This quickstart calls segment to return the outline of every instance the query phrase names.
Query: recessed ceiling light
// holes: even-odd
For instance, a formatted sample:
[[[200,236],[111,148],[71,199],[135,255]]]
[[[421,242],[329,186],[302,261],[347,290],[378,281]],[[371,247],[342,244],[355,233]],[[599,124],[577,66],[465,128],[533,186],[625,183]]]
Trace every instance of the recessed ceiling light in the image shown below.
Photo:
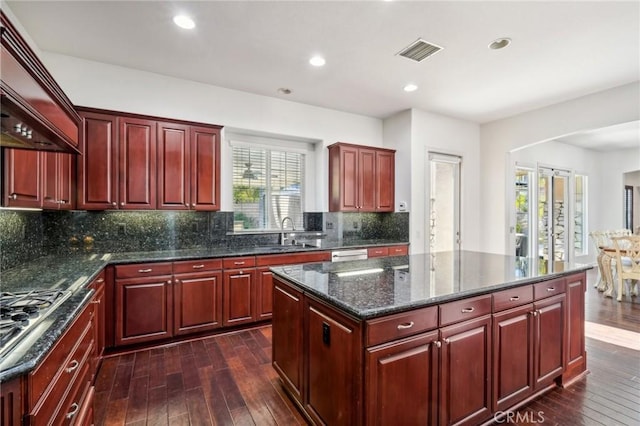
[[[326,62],[324,58],[320,56],[316,55],[317,56],[313,56],[309,61],[310,64],[314,66],[319,67],[324,66]]]
[[[288,95],[292,93],[292,90],[287,88],[280,88],[276,91],[281,94]]]
[[[417,90],[418,88],[418,86],[412,83],[408,83],[410,84],[405,85],[403,89],[406,92],[413,92]]]
[[[173,19],[174,23],[178,26],[184,29],[191,29],[195,28],[195,22],[189,17],[185,15],[176,15]]]
[[[502,49],[506,47],[511,43],[511,39],[509,38],[499,38],[490,43],[488,47],[493,50],[498,50]]]

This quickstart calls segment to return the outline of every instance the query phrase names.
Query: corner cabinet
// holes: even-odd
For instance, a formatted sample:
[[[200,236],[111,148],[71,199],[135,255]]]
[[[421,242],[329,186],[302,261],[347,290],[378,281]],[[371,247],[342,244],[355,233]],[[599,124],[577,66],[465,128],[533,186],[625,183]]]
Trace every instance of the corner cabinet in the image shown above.
[[[220,210],[220,134],[221,126],[205,125],[179,121],[169,121],[152,117],[91,109],[79,109],[83,120],[80,144],[81,158],[78,162],[78,188],[77,193],[78,207],[89,210],[116,209],[147,210],[151,209],[174,210]]]
[[[390,212],[394,211],[395,177],[395,150],[347,144],[339,142],[329,146],[329,211],[356,212]]]

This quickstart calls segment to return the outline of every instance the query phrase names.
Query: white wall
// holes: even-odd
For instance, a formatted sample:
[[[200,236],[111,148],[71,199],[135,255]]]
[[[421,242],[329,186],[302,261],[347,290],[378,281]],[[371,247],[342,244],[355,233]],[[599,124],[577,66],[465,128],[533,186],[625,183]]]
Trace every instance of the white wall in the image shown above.
[[[496,253],[506,253],[509,246],[508,221],[509,207],[507,194],[511,192],[510,164],[507,154],[515,149],[569,134],[634,121],[640,119],[640,81],[529,112],[512,117],[484,124],[480,127],[481,161],[481,198],[483,202],[479,205],[482,227],[482,232],[480,236],[481,250]]]
[[[396,150],[395,163],[395,178],[396,182],[395,201],[395,210],[399,212],[399,202],[405,202],[407,206],[407,211],[411,211],[411,194],[413,186],[411,180],[411,160],[412,114],[411,110],[406,110],[384,120],[383,127],[383,137],[385,147]]]
[[[409,153],[410,163],[396,162],[397,167],[410,167],[410,181],[405,181],[408,174],[405,169],[401,178],[396,181],[396,188],[404,188],[400,193],[403,198],[407,193],[406,187],[410,187],[410,240],[412,253],[423,253],[428,251],[427,245],[428,229],[426,220],[429,182],[428,177],[428,150],[462,156],[461,229],[462,247],[466,250],[476,250],[480,247],[479,236],[479,218],[477,214],[477,207],[480,202],[479,193],[479,128],[477,124],[424,111],[413,109],[411,113],[411,134],[409,151],[405,145],[401,149],[406,160],[406,154]],[[385,128],[388,123],[393,126],[395,119],[385,121]],[[406,122],[406,115],[400,118]],[[405,136],[403,143],[407,143]],[[385,133],[385,144],[387,139]]]
[[[339,141],[382,147],[382,120],[374,118],[292,102],[272,97],[261,96],[214,86],[48,52],[42,52],[42,61],[71,100],[75,105],[107,109],[222,125],[235,128],[321,141],[322,147],[316,148],[316,176],[310,176],[310,193],[315,192],[315,197],[307,206],[314,211],[326,211],[328,207],[327,180],[328,160],[326,146]],[[221,185],[222,195],[222,210],[232,210],[232,200],[230,174],[224,172]],[[222,150],[222,168],[229,167],[231,163],[231,151],[227,147]]]
[[[624,178],[624,186],[628,185],[633,186],[633,227],[634,225],[633,231],[640,228],[640,170],[637,171],[625,173]]]
[[[623,228],[624,220],[624,173],[632,172],[640,170],[640,147],[636,149],[622,150],[602,154],[602,161],[603,166],[602,179],[603,194],[600,201],[602,208],[602,216],[601,229],[616,229]],[[633,197],[640,196],[637,192]]]

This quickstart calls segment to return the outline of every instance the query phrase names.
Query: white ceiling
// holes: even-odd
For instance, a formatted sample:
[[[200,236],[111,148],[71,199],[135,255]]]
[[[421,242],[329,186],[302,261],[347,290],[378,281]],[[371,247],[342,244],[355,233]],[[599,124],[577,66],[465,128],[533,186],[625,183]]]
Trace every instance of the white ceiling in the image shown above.
[[[532,1],[528,2],[446,1],[148,1],[10,1],[6,2],[40,49],[294,101],[381,118],[411,107],[482,123],[640,80],[640,2],[589,1]],[[398,56],[397,52],[420,37],[445,49],[419,64]],[[191,32],[175,27],[171,18],[180,11],[195,18],[197,28]],[[488,43],[502,36],[514,40],[508,48],[498,51],[487,49]],[[311,67],[307,60],[318,52],[328,60],[324,68]],[[410,81],[420,86],[417,92],[405,93],[402,89]],[[289,96],[277,93],[282,86],[294,91]]]
[[[640,147],[640,121],[625,123],[566,136],[553,139],[556,141],[599,151],[613,151],[635,147]]]

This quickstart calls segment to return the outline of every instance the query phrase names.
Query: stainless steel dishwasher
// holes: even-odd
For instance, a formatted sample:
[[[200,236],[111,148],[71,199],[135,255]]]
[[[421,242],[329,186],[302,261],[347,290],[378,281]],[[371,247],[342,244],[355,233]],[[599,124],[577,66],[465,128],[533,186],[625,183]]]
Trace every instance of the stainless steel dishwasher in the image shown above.
[[[367,249],[354,249],[350,250],[346,250],[332,251],[331,256],[331,262],[339,262],[355,260],[366,260],[368,257],[368,253]]]

